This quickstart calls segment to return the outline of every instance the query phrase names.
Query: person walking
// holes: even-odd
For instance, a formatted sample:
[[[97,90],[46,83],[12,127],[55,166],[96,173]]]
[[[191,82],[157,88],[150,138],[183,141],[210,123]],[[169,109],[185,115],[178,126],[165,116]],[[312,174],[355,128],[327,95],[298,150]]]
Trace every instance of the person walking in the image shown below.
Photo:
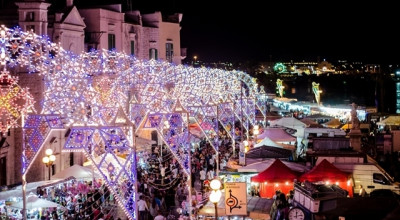
[[[206,176],[207,174],[205,170],[206,169],[202,169],[200,172],[200,176],[201,188],[202,192],[204,188],[204,181],[206,180]]]
[[[143,198],[143,196],[142,194],[139,198],[139,202],[138,200],[137,204],[139,212],[139,220],[146,220],[147,218],[147,212],[149,209],[146,202]]]

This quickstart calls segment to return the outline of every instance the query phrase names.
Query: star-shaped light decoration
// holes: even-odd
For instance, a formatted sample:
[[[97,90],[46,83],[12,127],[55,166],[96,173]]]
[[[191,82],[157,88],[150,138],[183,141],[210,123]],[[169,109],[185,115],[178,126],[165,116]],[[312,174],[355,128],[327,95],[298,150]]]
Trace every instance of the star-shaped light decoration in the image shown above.
[[[5,69],[0,72],[0,131],[3,135],[7,133],[8,129],[17,127],[19,126],[18,121],[21,116],[27,114],[28,110],[32,109],[35,102],[32,96],[29,92],[27,88],[22,88],[17,84],[18,80],[18,77],[14,77],[10,75],[8,71]]]

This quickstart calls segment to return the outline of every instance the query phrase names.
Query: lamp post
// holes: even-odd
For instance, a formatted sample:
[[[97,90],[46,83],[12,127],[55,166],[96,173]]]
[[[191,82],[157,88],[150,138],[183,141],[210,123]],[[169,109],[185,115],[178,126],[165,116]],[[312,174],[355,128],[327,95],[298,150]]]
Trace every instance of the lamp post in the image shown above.
[[[218,218],[218,202],[220,201],[222,194],[221,189],[220,191],[221,185],[222,185],[220,180],[216,178],[210,182],[210,186],[212,190],[210,194],[209,198],[212,203],[214,203],[215,211],[215,219],[217,220]]]
[[[53,150],[51,149],[46,149],[45,154],[46,152],[46,156],[42,158],[42,162],[49,168],[48,171],[49,175],[49,179],[50,181],[51,173],[51,167],[54,162],[56,159],[55,155],[53,155]]]

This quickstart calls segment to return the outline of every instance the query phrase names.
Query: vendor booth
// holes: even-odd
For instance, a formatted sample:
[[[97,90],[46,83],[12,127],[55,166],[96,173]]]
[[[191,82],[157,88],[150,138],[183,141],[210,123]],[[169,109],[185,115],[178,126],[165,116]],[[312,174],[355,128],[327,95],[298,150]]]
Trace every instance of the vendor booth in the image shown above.
[[[330,184],[335,184],[342,188],[343,189],[348,191],[350,197],[353,197],[353,188],[349,180],[349,174],[346,173],[340,170],[333,165],[328,161],[325,159],[315,166],[308,172],[300,176],[299,179],[301,182],[308,181],[314,183],[318,182],[322,182],[329,185]]]
[[[259,184],[259,193],[260,197],[265,198],[272,198],[277,190],[280,190],[282,193],[287,194],[293,189],[293,184],[294,180],[298,178],[298,174],[293,171],[278,159],[276,159],[268,168],[257,175],[251,178],[251,181]]]

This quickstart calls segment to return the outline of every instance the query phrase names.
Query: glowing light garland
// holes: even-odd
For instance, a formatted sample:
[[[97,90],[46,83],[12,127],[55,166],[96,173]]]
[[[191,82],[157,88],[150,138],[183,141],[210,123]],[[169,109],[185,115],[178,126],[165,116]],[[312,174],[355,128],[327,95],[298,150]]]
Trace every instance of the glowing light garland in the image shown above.
[[[7,133],[8,129],[17,127],[19,126],[18,121],[21,117],[21,116],[26,114],[29,110],[33,108],[34,103],[35,103],[32,96],[26,88],[20,88],[17,83],[19,78],[9,75],[8,71],[5,69],[0,72],[0,132],[4,135]]]

